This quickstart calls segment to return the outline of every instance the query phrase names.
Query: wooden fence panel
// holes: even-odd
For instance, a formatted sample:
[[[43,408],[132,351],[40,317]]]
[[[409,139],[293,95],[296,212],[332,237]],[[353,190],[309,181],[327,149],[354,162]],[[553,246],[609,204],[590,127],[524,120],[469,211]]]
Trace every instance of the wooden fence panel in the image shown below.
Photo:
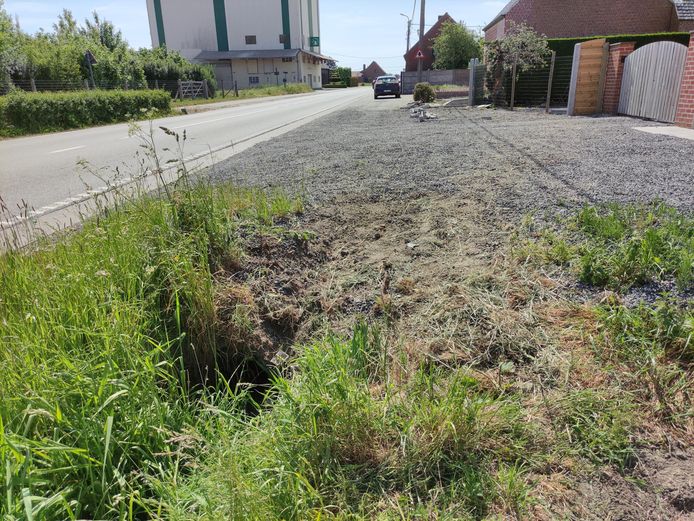
[[[606,70],[608,46],[605,39],[598,39],[578,44],[575,49],[571,85],[569,108],[569,115],[588,115],[600,112],[602,108],[602,97]]]
[[[619,107],[620,114],[645,118],[670,123],[674,123],[687,53],[687,47],[676,42],[662,41],[647,45],[637,50],[628,56],[625,61]]]

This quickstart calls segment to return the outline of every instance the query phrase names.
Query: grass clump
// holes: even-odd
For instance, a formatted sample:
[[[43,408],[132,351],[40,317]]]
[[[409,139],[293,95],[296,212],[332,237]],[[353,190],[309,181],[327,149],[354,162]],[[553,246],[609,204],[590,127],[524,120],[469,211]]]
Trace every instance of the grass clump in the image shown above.
[[[495,510],[524,511],[528,493],[521,464],[531,455],[534,435],[516,395],[492,393],[464,371],[453,372],[423,365],[407,383],[396,385],[390,380],[389,359],[382,343],[362,325],[357,328],[351,342],[333,339],[303,348],[293,363],[293,378],[276,378],[269,393],[270,401],[254,418],[237,417],[226,425],[202,466],[184,483],[165,487],[166,517],[173,519],[303,519],[314,518],[387,519],[401,512],[439,512],[455,519],[480,519]]]
[[[589,285],[617,290],[625,290],[650,283],[670,280],[675,281],[680,289],[690,287],[694,279],[694,219],[662,204],[647,206],[623,205],[611,205],[603,207],[586,207],[563,223],[561,234],[547,229],[541,230],[530,242],[518,247],[517,253],[524,257],[574,268],[581,281]]]
[[[568,452],[581,456],[596,464],[606,464],[615,465],[622,469],[629,465],[634,454],[634,450],[630,437],[634,424],[632,406],[628,396],[623,393],[611,395],[605,392],[591,389],[583,389],[570,392],[561,398],[556,405],[556,422],[564,428],[568,438]]]
[[[140,518],[157,516],[156,479],[177,480],[199,445],[199,433],[223,414],[217,404],[223,400],[226,411],[239,408],[244,395],[227,392],[224,379],[217,379],[218,391],[203,392],[196,384],[216,381],[217,360],[226,347],[218,342],[214,273],[224,266],[242,264],[243,246],[239,230],[253,227],[264,230],[298,206],[287,197],[227,186],[214,188],[181,180],[162,198],[147,196],[120,204],[118,208],[84,224],[83,229],[53,244],[44,244],[33,251],[10,251],[0,256],[0,363],[4,367],[0,385],[0,459],[3,477],[0,481],[0,517],[33,519]],[[236,375],[245,369],[239,362]]]

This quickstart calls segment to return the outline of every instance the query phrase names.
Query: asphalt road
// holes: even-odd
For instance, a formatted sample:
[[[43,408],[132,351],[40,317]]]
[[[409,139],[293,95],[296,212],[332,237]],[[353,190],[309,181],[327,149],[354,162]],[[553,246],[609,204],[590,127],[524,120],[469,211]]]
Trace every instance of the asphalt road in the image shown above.
[[[129,136],[127,123],[94,128],[0,141],[0,194],[10,214],[15,215],[28,205],[35,215],[43,215],[59,209],[88,196],[88,192],[102,190],[115,177],[117,167],[122,178],[138,174],[136,154],[141,143],[137,137]],[[260,141],[272,138],[371,95],[371,91],[366,89],[337,89],[299,97],[275,98],[207,112],[154,120],[155,140],[159,149],[172,146],[172,138],[165,135],[158,127],[163,126],[181,134],[186,130],[187,138],[184,151],[186,157],[205,156],[213,150],[215,159],[223,159]],[[308,143],[306,149],[296,153],[316,153]],[[163,164],[174,152],[162,152]],[[88,170],[81,166],[84,162],[89,164]],[[144,121],[142,127],[149,127]]]

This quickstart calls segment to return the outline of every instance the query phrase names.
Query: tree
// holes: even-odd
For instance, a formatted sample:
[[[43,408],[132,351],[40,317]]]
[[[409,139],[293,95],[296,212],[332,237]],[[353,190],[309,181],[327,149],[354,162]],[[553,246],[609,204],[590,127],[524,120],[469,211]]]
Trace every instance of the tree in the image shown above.
[[[127,43],[124,39],[121,31],[117,29],[110,21],[101,19],[95,10],[92,14],[93,20],[85,19],[85,26],[79,32],[88,39],[106,48],[112,52],[118,49],[127,48]]]
[[[486,43],[485,53],[488,70],[488,85],[495,104],[505,104],[505,98],[503,84],[504,73],[512,70],[515,64],[518,73],[544,66],[548,57],[551,53],[546,36],[538,34],[530,27],[524,24],[511,24],[509,31],[502,39]]]
[[[454,69],[466,69],[470,60],[481,56],[481,48],[477,36],[463,24],[458,24],[450,21],[443,24],[440,35],[435,39],[433,47],[435,58],[434,68],[439,69],[447,70]]]
[[[0,90],[4,90],[11,87],[11,75],[18,69],[22,68],[25,58],[24,54],[21,51],[21,33],[4,8],[4,0],[0,0]]]

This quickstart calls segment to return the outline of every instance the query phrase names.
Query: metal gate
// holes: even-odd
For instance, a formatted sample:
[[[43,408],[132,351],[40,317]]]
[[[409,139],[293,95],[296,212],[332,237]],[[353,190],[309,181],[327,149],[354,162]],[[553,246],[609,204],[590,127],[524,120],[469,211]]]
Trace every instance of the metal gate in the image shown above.
[[[675,119],[679,94],[687,53],[687,46],[674,42],[662,41],[647,45],[637,50],[626,58],[623,75],[619,107],[619,113],[627,115],[651,119],[662,122],[673,123]]]

